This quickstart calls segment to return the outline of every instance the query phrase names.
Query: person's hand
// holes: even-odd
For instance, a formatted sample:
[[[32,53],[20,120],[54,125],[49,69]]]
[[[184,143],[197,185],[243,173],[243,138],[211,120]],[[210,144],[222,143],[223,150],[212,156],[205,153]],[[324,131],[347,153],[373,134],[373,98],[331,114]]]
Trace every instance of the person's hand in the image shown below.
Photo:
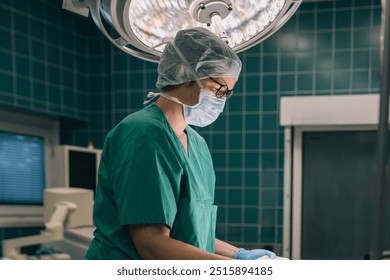
[[[270,251],[263,249],[256,249],[248,250],[241,248],[237,250],[237,251],[233,257],[234,259],[243,260],[255,260],[260,258],[264,256],[268,256],[270,259],[274,259],[276,258],[276,254],[271,251]]]

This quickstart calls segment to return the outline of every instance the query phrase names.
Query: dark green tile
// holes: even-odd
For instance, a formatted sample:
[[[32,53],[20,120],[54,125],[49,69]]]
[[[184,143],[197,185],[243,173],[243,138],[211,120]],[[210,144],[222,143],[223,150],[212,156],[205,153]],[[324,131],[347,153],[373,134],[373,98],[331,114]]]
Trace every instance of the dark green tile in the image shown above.
[[[263,111],[276,111],[277,109],[277,97],[275,94],[271,94],[269,95],[263,95],[262,98],[262,107]]]
[[[347,0],[337,0],[336,2],[335,0],[336,8],[336,9],[339,8],[352,8],[353,6],[353,1]]]
[[[293,74],[289,74],[283,75],[284,74],[280,75],[280,91],[289,91],[293,92],[295,89],[295,75]]]
[[[128,74],[118,74],[113,77],[113,89],[116,90],[125,90],[129,88],[127,84],[127,78]]]
[[[30,32],[29,35],[39,40],[44,40],[44,26],[43,22],[38,21],[34,19],[30,18],[29,23],[30,28]]]
[[[45,69],[44,64],[37,62],[33,62],[32,65],[32,77],[37,80],[44,81],[45,79]]]
[[[214,204],[217,205],[221,205],[226,203],[225,197],[225,193],[226,191],[227,190],[223,189],[216,188],[215,193],[215,197]]]
[[[274,207],[276,206],[276,194],[275,190],[262,190],[261,193],[261,206],[263,207],[267,206]]]
[[[371,24],[371,11],[370,9],[366,9],[360,10],[362,9],[358,9],[354,10],[354,19],[355,17],[354,26],[356,28],[365,27],[369,27]]]
[[[333,33],[331,32],[318,32],[317,35],[317,48],[318,50],[329,51],[332,49],[333,41]]]
[[[229,206],[230,206],[234,205],[239,206],[242,204],[242,191],[240,190],[235,189],[231,189],[229,190],[228,191],[228,202]],[[238,209],[239,211],[241,210],[239,209]],[[240,214],[239,216],[241,216]]]
[[[57,106],[61,104],[61,90],[59,88],[51,86],[50,87],[49,85],[47,94],[48,96],[48,100],[51,104],[52,105],[57,105]]]
[[[47,58],[48,62],[49,62],[56,65],[59,64],[60,58],[60,50],[58,48],[48,45],[47,48]]]
[[[320,1],[316,3],[317,5],[317,10],[320,10],[318,11],[325,9],[325,10],[332,9],[334,6],[334,1]]]
[[[278,77],[275,75],[272,75],[268,76],[263,76],[263,81],[262,86],[263,92],[272,92],[277,91],[277,87]]]
[[[329,70],[333,68],[332,52],[319,52],[318,54],[317,52],[316,62],[316,66],[318,70]]]
[[[1,104],[12,105],[14,104],[14,97],[13,95],[9,93],[5,93],[5,94],[1,92],[1,89],[0,91],[0,102]]]
[[[353,31],[353,48],[368,48],[370,44],[370,31],[369,29],[366,29],[362,30],[357,30]]]
[[[127,95],[126,93],[122,94],[118,94],[120,93],[116,94],[113,97],[115,108],[120,110],[121,109],[126,109],[128,105],[127,105],[128,103],[127,99]]]
[[[242,222],[241,213],[241,208],[229,208],[228,211],[228,222],[234,224],[240,223]]]
[[[30,61],[24,58],[18,56],[17,55],[15,59],[16,67],[16,72],[18,75],[29,76],[30,74]]]
[[[228,226],[228,230],[227,239],[228,240],[232,242],[242,242],[242,227],[240,226]],[[230,224],[230,221],[229,222]]]
[[[212,139],[213,147],[216,149],[225,149],[226,147],[226,134],[212,134]]]
[[[11,20],[10,11],[11,10],[0,7],[0,26],[1,26],[5,28],[10,28],[11,26]]]
[[[353,68],[364,68],[368,69],[370,67],[369,62],[370,62],[369,57],[369,51],[354,51],[353,54]]]
[[[337,31],[335,34],[335,48],[338,49],[349,49],[351,46],[351,32],[349,31]]]
[[[274,243],[275,241],[275,227],[268,227],[262,226],[261,229],[261,243]]]
[[[23,97],[30,98],[31,93],[30,90],[30,84],[29,80],[22,78],[17,78],[16,81],[16,92],[18,96],[19,97]]]
[[[259,112],[260,106],[260,99],[258,95],[255,96],[249,95],[245,97],[246,108],[246,112],[254,111],[255,112]]]
[[[64,87],[74,89],[75,87],[75,82],[74,77],[75,79],[74,73],[71,71],[69,71],[65,70],[67,71],[62,71],[62,84]]]
[[[33,85],[33,89],[32,93],[33,99],[38,101],[43,102],[46,100],[46,88],[44,84],[42,83],[34,83]]]
[[[224,152],[214,152],[213,155],[213,159],[214,167],[217,168],[224,168],[227,162],[227,154]]]
[[[277,168],[276,163],[276,152],[271,152],[263,151],[261,155],[262,161],[262,167],[266,169],[267,168]]]
[[[225,171],[221,172],[217,170],[216,173],[216,186],[219,186],[226,187],[227,185],[225,178]]]
[[[33,58],[40,60],[44,60],[45,58],[45,49],[44,45],[40,42],[34,41],[33,40],[31,44],[32,54]]]
[[[142,73],[131,73],[130,77],[131,81],[130,85],[132,90],[137,89],[139,89],[137,90],[143,89],[143,80],[144,78]]]
[[[238,187],[242,186],[242,172],[236,171],[230,171],[228,175],[228,181],[226,183],[227,186],[236,187]]]
[[[253,152],[246,152],[245,155],[245,168],[254,168],[256,169],[260,167],[259,164],[259,155],[257,151]],[[258,177],[253,177],[253,176],[254,175],[250,172],[248,175],[249,170],[246,173],[248,177],[244,180],[246,181],[245,185],[258,186]],[[255,149],[259,149],[259,143],[257,143]]]
[[[244,222],[250,224],[257,224],[259,219],[259,212],[257,208],[245,208],[244,217]]]
[[[3,48],[9,50],[11,49],[11,35],[8,31],[0,30],[0,48]]]
[[[258,198],[259,196],[259,190],[257,189],[246,189],[244,194],[245,196],[244,205],[247,206],[258,206],[259,202]],[[246,186],[247,188],[247,185]]]
[[[232,149],[242,149],[243,147],[242,137],[241,133],[231,133],[229,136],[229,148]],[[229,129],[234,130],[240,130],[240,127],[235,127],[237,128],[232,127]]]
[[[277,143],[277,135],[274,133],[264,133],[261,138],[262,148],[264,150],[276,149]]]
[[[73,71],[74,69],[74,64],[75,66],[74,59],[74,54],[70,52],[66,51],[64,52],[62,52],[62,66],[66,68],[67,68],[67,70]],[[94,66],[96,66],[95,64]],[[100,64],[99,65],[100,67]]]
[[[259,92],[260,90],[260,85],[261,79],[259,75],[258,73],[256,76],[245,76],[246,82],[247,91],[254,92],[252,91]]]
[[[251,115],[247,114],[245,117],[246,125],[245,129],[248,131],[253,131],[253,130],[257,131],[259,130],[260,122],[259,117],[256,113],[256,115]]]
[[[262,127],[263,131],[273,131],[277,129],[278,128],[277,119],[277,114],[264,114],[262,118],[263,119],[262,123]]]
[[[263,71],[266,72],[276,72],[277,70],[278,63],[277,56],[275,55],[267,55],[262,58],[263,63]]]
[[[334,16],[333,12],[328,12],[330,11],[323,12],[319,11],[317,15],[317,29],[321,30],[322,29],[332,29],[333,27],[333,18]]]
[[[301,33],[298,35],[298,43],[297,45],[298,51],[305,51],[310,52],[308,51],[313,51],[315,39],[315,33],[313,32],[304,32],[306,33]]]
[[[304,90],[312,90],[313,88],[313,75],[311,74],[300,74],[298,77],[298,89],[299,91]]]
[[[277,171],[271,170],[265,170],[261,173],[260,177],[261,176],[262,187],[265,188],[275,188],[278,177],[278,175]]]
[[[247,73],[259,73],[260,71],[260,70],[262,59],[257,56],[253,57],[248,57],[245,62],[245,64],[244,66]]]
[[[311,70],[313,70],[314,57],[312,52],[301,52],[297,54],[298,71]]]
[[[362,70],[364,71],[355,71],[353,72],[352,81],[352,88],[355,89],[364,89],[369,88],[369,72],[366,70]]]
[[[263,50],[264,53],[276,53],[278,49],[278,41],[277,34],[274,34],[262,42]]]
[[[341,28],[351,28],[352,22],[352,15],[351,11],[348,11],[342,10],[340,11],[336,11],[336,18],[335,25],[336,29]]]
[[[242,161],[242,152],[229,152],[229,165],[233,168],[241,168],[243,164]]]
[[[13,79],[11,75],[4,74],[0,72],[0,92],[13,93],[14,90],[13,85]]]
[[[296,55],[294,54],[285,54],[281,56],[281,63],[280,69],[282,72],[285,71],[295,71],[296,61]]]
[[[261,221],[262,231],[264,227],[265,228],[269,227],[272,228],[274,227],[276,211],[275,209],[264,209],[262,206],[261,215]]]
[[[12,7],[20,12],[23,12],[28,14],[30,11],[30,2],[28,1],[11,1],[11,3]]]
[[[258,228],[256,227],[243,227],[244,234],[244,238],[245,242],[253,243],[257,243],[259,239]]]
[[[351,68],[351,63],[350,52],[348,51],[338,51],[333,55],[335,55],[334,64],[334,69],[347,69]]]
[[[234,98],[229,99],[228,104],[229,102],[229,111],[232,112],[242,112],[244,108],[243,105],[243,98],[239,96],[235,95]]]
[[[2,52],[0,52],[0,70],[9,71],[7,72],[12,72],[13,68],[12,57],[10,53]]]
[[[247,133],[245,139],[245,148],[248,149],[258,149],[259,147],[260,140],[259,138],[259,134],[257,133]],[[248,132],[248,129],[247,130]]]
[[[349,89],[350,78],[350,74],[349,71],[334,71],[333,73],[334,85],[334,89]]]
[[[238,115],[240,116],[236,116],[233,118],[229,118],[229,129],[232,130],[242,130],[242,115]]]
[[[327,71],[323,71],[325,72],[317,72],[316,75],[316,89],[319,90],[330,90],[331,86],[331,72]]]
[[[257,171],[246,171],[245,174],[245,186],[250,187],[259,187],[259,172]],[[251,161],[249,157],[246,158],[249,158],[249,164],[246,166],[249,166],[249,168],[256,168],[256,166],[258,166],[258,154],[256,153],[255,155],[251,155],[253,156],[253,160]],[[256,161],[256,165],[252,163],[255,161]],[[256,156],[257,158],[255,158]]]
[[[299,30],[314,30],[315,22],[315,17],[313,13],[301,13],[299,16]]]

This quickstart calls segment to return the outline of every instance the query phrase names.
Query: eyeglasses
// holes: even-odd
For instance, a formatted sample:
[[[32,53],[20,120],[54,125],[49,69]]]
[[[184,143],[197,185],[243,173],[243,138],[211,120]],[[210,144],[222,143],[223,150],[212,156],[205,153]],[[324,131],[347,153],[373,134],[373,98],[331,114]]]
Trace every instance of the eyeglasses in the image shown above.
[[[226,100],[230,98],[233,94],[233,89],[229,89],[227,85],[223,84],[220,83],[211,77],[207,77],[211,80],[220,86],[216,92],[215,93],[216,97],[219,98],[226,98]]]

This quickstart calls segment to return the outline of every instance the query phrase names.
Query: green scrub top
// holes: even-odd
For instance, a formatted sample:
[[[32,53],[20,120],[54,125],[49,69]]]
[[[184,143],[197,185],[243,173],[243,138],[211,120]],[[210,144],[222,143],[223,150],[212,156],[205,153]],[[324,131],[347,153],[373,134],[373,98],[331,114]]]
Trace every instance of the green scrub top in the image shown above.
[[[94,207],[94,222],[96,226],[93,240],[86,255],[86,259],[141,259],[131,239],[127,228],[128,224],[164,224],[169,227],[171,237],[210,252],[214,252],[215,229],[217,207],[213,205],[214,199],[215,177],[214,170],[208,146],[202,137],[188,125],[185,129],[188,137],[188,156],[161,110],[157,105],[152,104],[139,111],[128,116],[115,127],[106,137],[99,167],[98,182]]]

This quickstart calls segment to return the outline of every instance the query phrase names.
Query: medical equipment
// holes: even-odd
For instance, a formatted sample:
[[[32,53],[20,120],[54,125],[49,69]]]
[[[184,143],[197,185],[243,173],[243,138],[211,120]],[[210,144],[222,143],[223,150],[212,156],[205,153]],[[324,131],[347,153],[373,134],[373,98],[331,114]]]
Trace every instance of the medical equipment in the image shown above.
[[[76,188],[49,188],[45,190],[44,197],[44,213],[45,229],[40,233],[42,234],[3,240],[3,257],[7,259],[36,259],[36,256],[29,256],[20,253],[20,248],[27,245],[44,244],[55,241],[62,240],[64,237],[64,229],[72,229],[84,226],[92,226],[93,224],[92,218],[93,202],[93,191],[91,190]],[[46,255],[46,258],[51,258],[56,259],[60,257],[68,260],[71,257],[63,253],[59,255],[55,254],[51,257]]]
[[[283,26],[297,10],[303,0],[187,0],[88,0],[64,0],[64,8],[80,14],[88,15],[87,7],[89,9],[94,21],[103,34],[116,46],[123,51],[139,58],[157,63],[166,43],[172,39],[179,30],[195,27],[208,27],[222,39],[226,41],[236,52],[241,52],[259,43],[269,37]]]

